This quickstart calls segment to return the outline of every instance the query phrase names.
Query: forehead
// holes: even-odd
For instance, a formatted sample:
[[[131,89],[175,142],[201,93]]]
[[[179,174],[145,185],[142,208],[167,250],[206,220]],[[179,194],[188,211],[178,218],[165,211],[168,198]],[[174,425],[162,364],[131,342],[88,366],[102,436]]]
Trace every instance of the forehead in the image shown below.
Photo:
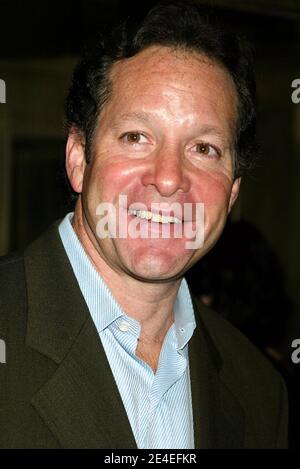
[[[161,46],[151,46],[131,58],[121,60],[113,65],[110,75],[112,83],[112,92],[109,105],[111,111],[126,111],[125,107],[129,107],[166,108],[172,113],[181,113],[182,116],[191,113],[203,114],[209,112],[225,120],[230,127],[235,127],[238,98],[234,82],[230,75],[222,66],[203,55],[196,52],[187,51]]]

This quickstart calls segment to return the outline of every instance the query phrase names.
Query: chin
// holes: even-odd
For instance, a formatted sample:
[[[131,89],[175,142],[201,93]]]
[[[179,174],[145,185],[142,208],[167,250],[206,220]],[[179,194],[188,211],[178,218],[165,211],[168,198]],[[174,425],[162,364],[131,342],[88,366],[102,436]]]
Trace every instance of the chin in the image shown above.
[[[173,273],[169,272],[159,271],[161,270],[152,271],[148,270],[147,272],[142,271],[138,271],[135,269],[136,270],[130,272],[131,276],[136,279],[142,282],[147,283],[165,283],[172,282],[177,280],[183,276],[183,272],[176,272],[174,271]]]
[[[174,255],[174,253],[170,253],[165,251],[166,252],[148,253],[136,253],[126,264],[131,266],[130,271],[132,275],[141,280],[148,281],[167,281],[172,279],[176,279],[182,276],[185,271],[188,260],[183,258],[181,259]]]

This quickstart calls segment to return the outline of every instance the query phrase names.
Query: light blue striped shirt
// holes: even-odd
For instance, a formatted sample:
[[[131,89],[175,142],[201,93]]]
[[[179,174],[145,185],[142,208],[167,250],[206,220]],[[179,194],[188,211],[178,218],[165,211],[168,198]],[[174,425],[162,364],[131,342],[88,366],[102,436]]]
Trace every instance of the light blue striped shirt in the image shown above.
[[[126,411],[138,448],[157,449],[194,449],[194,438],[191,390],[188,355],[188,343],[196,326],[191,298],[186,281],[182,280],[174,307],[174,322],[167,333],[161,350],[157,372],[154,374],[150,366],[136,356],[135,352],[140,332],[140,325],[138,321],[126,315],[118,304],[104,281],[94,267],[79,240],[71,224],[73,213],[69,213],[60,224],[59,229],[60,236],[82,293],[98,332]]]

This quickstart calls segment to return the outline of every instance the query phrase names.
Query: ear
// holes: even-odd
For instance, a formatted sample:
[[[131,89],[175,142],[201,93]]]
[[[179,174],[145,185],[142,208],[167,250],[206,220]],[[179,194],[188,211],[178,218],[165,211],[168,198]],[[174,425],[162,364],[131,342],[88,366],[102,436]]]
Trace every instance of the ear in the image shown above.
[[[240,177],[235,179],[232,186],[230,198],[228,208],[228,214],[229,214],[238,196],[240,188],[241,179]]]
[[[66,169],[69,181],[74,191],[81,194],[82,189],[84,173],[86,164],[85,157],[84,146],[81,139],[79,135],[76,131],[71,131],[69,134],[66,146]]]

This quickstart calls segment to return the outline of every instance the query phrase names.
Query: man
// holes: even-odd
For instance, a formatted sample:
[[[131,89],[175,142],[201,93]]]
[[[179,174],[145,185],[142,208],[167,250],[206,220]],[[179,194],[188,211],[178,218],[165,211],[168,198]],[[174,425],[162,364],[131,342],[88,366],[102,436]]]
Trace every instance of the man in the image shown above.
[[[253,158],[255,113],[251,61],[236,37],[222,31],[196,7],[180,3],[156,6],[139,25],[125,24],[88,51],[76,69],[66,104],[68,139],[66,147],[66,168],[71,187],[78,196],[74,212],[56,224],[20,256],[6,257],[1,264],[1,333],[7,344],[7,361],[1,368],[1,447],[124,448],[278,448],[286,445],[286,394],[281,378],[243,336],[213,312],[193,303],[183,276],[186,271],[216,243],[239,192],[240,176]]]

